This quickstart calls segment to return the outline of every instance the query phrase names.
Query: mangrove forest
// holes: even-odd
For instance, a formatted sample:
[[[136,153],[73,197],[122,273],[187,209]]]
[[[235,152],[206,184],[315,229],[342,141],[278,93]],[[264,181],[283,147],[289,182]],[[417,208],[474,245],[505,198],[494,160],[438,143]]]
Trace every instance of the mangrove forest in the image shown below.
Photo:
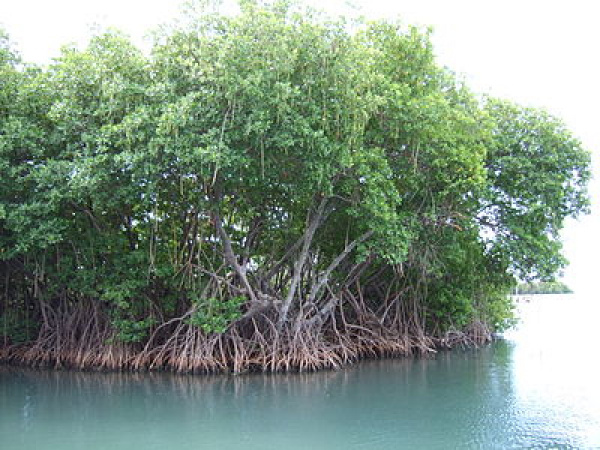
[[[552,282],[541,282],[521,283],[515,288],[514,293],[516,295],[561,294],[572,294],[573,290],[563,283],[558,281]]]
[[[551,281],[564,265],[559,233],[566,218],[587,213],[590,155],[560,120],[545,112],[472,92],[459,77],[436,62],[429,31],[390,20],[373,21],[334,17],[288,2],[241,1],[239,13],[226,14],[211,6],[197,8],[155,34],[151,51],[142,51],[121,31],[96,32],[85,49],[67,45],[48,66],[24,62],[5,33],[0,33],[0,361],[37,366],[116,370],[168,370],[187,373],[306,370],[337,367],[368,357],[420,355],[459,345],[480,345],[512,321],[511,292],[520,281]]]

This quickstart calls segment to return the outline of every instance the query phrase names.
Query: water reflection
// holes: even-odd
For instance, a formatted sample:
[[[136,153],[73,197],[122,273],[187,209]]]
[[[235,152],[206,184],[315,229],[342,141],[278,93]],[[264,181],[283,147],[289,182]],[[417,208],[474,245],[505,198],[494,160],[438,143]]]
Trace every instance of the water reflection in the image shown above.
[[[255,449],[438,448],[590,448],[600,445],[600,395],[595,383],[599,375],[590,354],[566,353],[562,347],[553,346],[559,354],[537,341],[551,320],[550,316],[537,320],[541,311],[526,311],[522,327],[505,340],[479,350],[442,352],[436,358],[370,361],[345,370],[312,374],[221,376],[180,376],[160,373],[122,374],[40,371],[0,367],[0,440],[3,449],[153,449],[244,448]]]

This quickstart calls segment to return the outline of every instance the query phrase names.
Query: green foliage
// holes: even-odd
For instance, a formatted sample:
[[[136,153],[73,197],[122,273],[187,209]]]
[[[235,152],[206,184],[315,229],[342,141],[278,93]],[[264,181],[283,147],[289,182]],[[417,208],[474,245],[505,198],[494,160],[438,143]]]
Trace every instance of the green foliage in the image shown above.
[[[531,294],[569,294],[573,292],[568,286],[561,282],[554,281],[552,282],[543,282],[521,283],[518,285],[515,291],[516,294],[526,295]]]
[[[153,326],[194,311],[188,322],[208,333],[220,333],[263,300],[279,312],[288,295],[294,313],[314,312],[349,288],[349,275],[361,262],[370,265],[359,280],[376,312],[385,300],[383,291],[397,289],[404,303],[424,313],[429,330],[442,330],[482,320],[500,328],[511,315],[506,295],[517,279],[550,279],[564,264],[558,237],[565,218],[587,212],[590,156],[560,121],[543,112],[472,94],[459,80],[436,64],[428,32],[389,21],[351,23],[343,18],[332,19],[289,2],[277,2],[272,6],[243,1],[242,14],[227,16],[207,6],[159,36],[150,56],[143,55],[121,32],[112,31],[93,37],[85,50],[66,48],[47,69],[23,65],[4,34],[0,34],[0,299],[7,312],[46,302],[54,308],[90,301],[107,312],[121,342],[142,342]],[[45,320],[37,308],[31,308],[36,322]]]
[[[37,337],[38,325],[35,321],[31,320],[26,316],[24,318],[18,311],[10,310],[1,315],[0,316],[0,336],[11,344],[21,344],[30,342]]]
[[[149,317],[141,320],[137,320],[118,318],[113,319],[111,323],[117,332],[115,339],[124,343],[135,343],[144,340],[148,335],[149,329],[156,324],[155,319]]]
[[[186,323],[198,327],[207,334],[216,333],[224,333],[231,324],[241,317],[241,312],[240,307],[245,303],[245,297],[234,296],[226,300],[222,300],[212,297],[194,302],[194,309],[191,317],[186,320]]]
[[[489,293],[487,300],[481,312],[481,318],[497,332],[502,332],[514,326],[518,323],[518,319],[515,313],[515,305],[507,294],[505,290],[498,289]]]
[[[590,154],[582,149],[581,144],[565,127],[563,123],[544,112],[520,107],[498,100],[490,99],[484,108],[494,123],[491,144],[488,149],[486,165],[489,181],[487,190],[481,198],[482,209],[477,218],[484,229],[489,229],[488,242],[490,246],[503,253],[510,259],[512,271],[522,279],[540,278],[549,281],[566,262],[560,253],[559,233],[566,217],[575,216],[589,211],[589,200],[586,187],[591,175],[590,168]]]

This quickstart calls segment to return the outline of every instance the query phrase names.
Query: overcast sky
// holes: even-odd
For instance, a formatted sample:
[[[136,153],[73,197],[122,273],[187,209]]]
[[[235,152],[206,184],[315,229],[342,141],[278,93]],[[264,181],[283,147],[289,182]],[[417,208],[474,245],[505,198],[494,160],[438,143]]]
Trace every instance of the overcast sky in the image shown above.
[[[592,0],[547,1],[537,0],[392,0],[355,0],[351,3],[361,9],[361,13],[369,17],[400,17],[403,22],[434,27],[433,42],[440,63],[463,75],[474,90],[506,98],[528,106],[542,107],[564,120],[593,154],[595,175],[600,161],[600,129],[597,111],[600,106],[600,60],[598,56],[600,29],[597,25],[599,4]],[[180,0],[0,0],[0,24],[8,33],[25,60],[45,64],[59,53],[60,46],[67,43],[85,43],[94,24],[117,27],[128,33],[138,44],[143,45],[146,32],[178,15]],[[591,187],[594,214],[578,221],[569,222],[564,232],[565,252],[571,262],[564,279],[579,292],[592,292],[597,276],[596,263],[600,245],[600,214],[595,201],[598,197],[598,183],[594,182]],[[338,13],[356,11],[343,0],[311,0],[312,4]]]

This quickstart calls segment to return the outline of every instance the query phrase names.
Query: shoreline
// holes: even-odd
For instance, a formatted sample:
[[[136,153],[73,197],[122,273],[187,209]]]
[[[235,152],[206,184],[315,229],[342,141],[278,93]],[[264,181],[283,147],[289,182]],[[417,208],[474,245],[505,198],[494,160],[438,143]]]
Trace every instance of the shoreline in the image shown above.
[[[112,372],[167,372],[181,374],[293,373],[314,372],[324,370],[337,370],[365,360],[379,360],[391,358],[408,358],[432,356],[441,351],[464,347],[477,348],[501,338],[480,323],[465,331],[450,331],[439,337],[420,335],[373,336],[355,335],[351,337],[339,335],[337,341],[306,335],[298,337],[295,341],[264,343],[260,346],[256,342],[244,340],[234,334],[206,337],[193,353],[174,347],[167,349],[164,345],[151,348],[136,349],[132,346],[120,345],[106,345],[93,348],[73,348],[60,351],[40,348],[39,344],[27,345],[14,345],[0,348],[0,365],[20,367],[83,371]]]

